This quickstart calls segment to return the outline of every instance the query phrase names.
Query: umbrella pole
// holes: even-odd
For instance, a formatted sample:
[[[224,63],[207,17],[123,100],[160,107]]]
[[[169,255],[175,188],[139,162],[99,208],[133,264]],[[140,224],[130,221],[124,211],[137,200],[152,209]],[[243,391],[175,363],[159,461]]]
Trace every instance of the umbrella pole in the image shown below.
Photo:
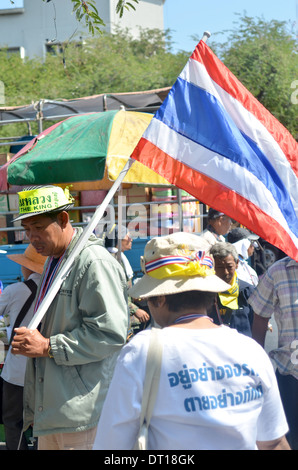
[[[66,261],[64,265],[62,266],[50,288],[33,318],[28,326],[29,329],[33,329],[37,328],[59,290],[62,283],[68,275],[72,266],[74,260],[79,254],[84,247],[91,234],[98,224],[106,209],[122,182],[124,178],[134,161],[130,157],[126,164],[101,204],[96,209],[90,221],[84,230]]]
[[[119,189],[118,200],[118,247],[117,245],[118,251],[116,257],[119,262],[121,262],[122,241],[122,206],[123,208],[122,200],[123,194],[122,187],[121,185]]]

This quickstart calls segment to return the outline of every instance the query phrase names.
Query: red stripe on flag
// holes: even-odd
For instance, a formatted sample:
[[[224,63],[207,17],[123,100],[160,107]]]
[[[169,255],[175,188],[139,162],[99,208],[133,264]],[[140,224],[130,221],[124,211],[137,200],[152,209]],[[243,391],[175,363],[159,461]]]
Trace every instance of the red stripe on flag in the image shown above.
[[[264,125],[283,151],[291,165],[296,175],[298,176],[297,144],[295,140],[288,130],[254,97],[232,73],[217,57],[207,45],[204,41],[200,41],[190,58],[201,63],[205,66],[207,72],[213,81],[215,82],[229,94],[239,102],[250,112]]]
[[[298,251],[289,234],[273,219],[252,203],[232,190],[212,179],[180,162],[161,150],[145,138],[141,138],[131,157],[142,163],[163,177],[172,184],[186,191],[203,203],[218,210],[223,212],[243,225],[267,241],[280,249],[290,257],[298,261]]]

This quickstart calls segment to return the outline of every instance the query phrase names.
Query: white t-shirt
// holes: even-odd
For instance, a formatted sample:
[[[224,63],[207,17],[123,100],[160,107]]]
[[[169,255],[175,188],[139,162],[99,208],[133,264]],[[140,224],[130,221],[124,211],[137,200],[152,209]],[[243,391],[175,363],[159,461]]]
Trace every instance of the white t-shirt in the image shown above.
[[[281,403],[273,367],[266,353],[255,341],[225,326],[219,328],[199,330],[169,327],[162,330],[163,353],[161,374],[158,394],[149,429],[149,450],[178,450],[212,449],[225,450],[256,449],[256,441],[269,441],[280,437],[287,433],[288,428]],[[138,432],[147,352],[150,336],[150,329],[139,333],[123,349],[119,356],[118,361],[98,426],[94,449],[108,450],[133,449]]]
[[[11,334],[11,328],[14,324],[19,313],[24,304],[31,294],[30,290],[23,282],[17,282],[6,287],[0,297],[0,315],[8,315],[10,319],[10,323],[11,327],[7,329],[8,331],[8,342]],[[5,381],[18,386],[24,386],[24,380],[27,358],[21,355],[13,355],[10,348],[7,354],[1,376]],[[34,300],[33,302],[20,326],[28,326],[33,316],[34,306]],[[32,273],[28,279],[32,279],[37,285],[39,283],[41,276],[37,273]]]
[[[225,238],[221,235],[218,235],[214,233],[207,229],[205,229],[199,236],[205,240],[210,246],[210,247],[219,242],[225,242]]]
[[[258,283],[258,276],[255,270],[248,264],[247,259],[249,258],[248,253],[248,249],[251,245],[251,241],[247,239],[241,239],[233,244],[236,249],[239,256],[239,263],[237,269],[238,278],[256,287]]]

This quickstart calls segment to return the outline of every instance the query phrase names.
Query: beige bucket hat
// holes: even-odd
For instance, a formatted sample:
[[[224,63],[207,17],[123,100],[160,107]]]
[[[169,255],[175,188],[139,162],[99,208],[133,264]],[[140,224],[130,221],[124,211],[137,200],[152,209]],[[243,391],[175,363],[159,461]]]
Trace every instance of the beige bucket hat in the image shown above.
[[[204,239],[197,235],[183,232],[178,232],[167,236],[154,238],[149,241],[145,247],[144,255],[141,259],[141,265],[144,276],[133,285],[128,294],[135,299],[145,299],[153,296],[174,294],[194,290],[209,292],[223,292],[230,288],[230,285],[221,280],[215,273],[213,266],[213,258],[208,254],[209,246]]]
[[[30,270],[37,273],[42,274],[45,261],[46,261],[47,257],[39,254],[30,243],[24,252],[25,253],[19,254],[13,254],[7,255],[7,257],[18,264],[25,267]]]

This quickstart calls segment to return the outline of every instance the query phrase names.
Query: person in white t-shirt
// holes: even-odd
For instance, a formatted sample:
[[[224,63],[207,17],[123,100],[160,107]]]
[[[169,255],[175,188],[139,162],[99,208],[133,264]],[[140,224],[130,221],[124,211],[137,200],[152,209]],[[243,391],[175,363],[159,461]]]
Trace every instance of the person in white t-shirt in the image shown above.
[[[259,281],[258,276],[256,272],[251,266],[247,260],[253,255],[255,248],[261,247],[258,242],[259,236],[252,233],[243,227],[236,227],[229,232],[227,236],[227,242],[232,243],[235,247],[237,251],[239,257],[239,261],[237,269],[238,278],[256,287]]]
[[[229,232],[232,226],[232,222],[231,218],[222,212],[216,210],[212,208],[209,208],[207,222],[207,228],[199,235],[211,246],[219,242],[225,242],[225,237]]]
[[[47,258],[39,254],[30,243],[24,253],[12,254],[7,255],[7,257],[21,266],[22,274],[25,281],[29,281],[33,286],[33,290],[24,282],[18,282],[7,286],[0,297],[0,314],[9,325],[6,329],[7,331],[7,344],[11,338],[13,327],[23,306],[31,295],[30,305],[21,323],[21,326],[28,326],[33,316],[35,293],[39,284],[44,265]],[[5,433],[6,447],[7,450],[28,450],[26,436],[22,433],[23,421],[23,397],[24,381],[27,358],[20,355],[12,355],[10,346],[7,354],[1,375],[3,382],[3,398],[2,415]]]
[[[163,347],[159,387],[148,432],[148,450],[219,450],[290,449],[285,436],[288,429],[272,365],[266,353],[255,341],[226,326],[218,326],[212,323],[206,312],[216,293],[225,291],[228,285],[215,275],[212,258],[205,254],[206,242],[195,234],[175,233],[168,236],[152,239],[147,243],[141,263],[145,276],[129,290],[132,297],[146,299],[155,322],[161,327],[161,339]],[[105,449],[132,450],[138,435],[148,348],[151,335],[151,329],[141,332],[125,346],[120,354],[98,426],[93,450]]]

